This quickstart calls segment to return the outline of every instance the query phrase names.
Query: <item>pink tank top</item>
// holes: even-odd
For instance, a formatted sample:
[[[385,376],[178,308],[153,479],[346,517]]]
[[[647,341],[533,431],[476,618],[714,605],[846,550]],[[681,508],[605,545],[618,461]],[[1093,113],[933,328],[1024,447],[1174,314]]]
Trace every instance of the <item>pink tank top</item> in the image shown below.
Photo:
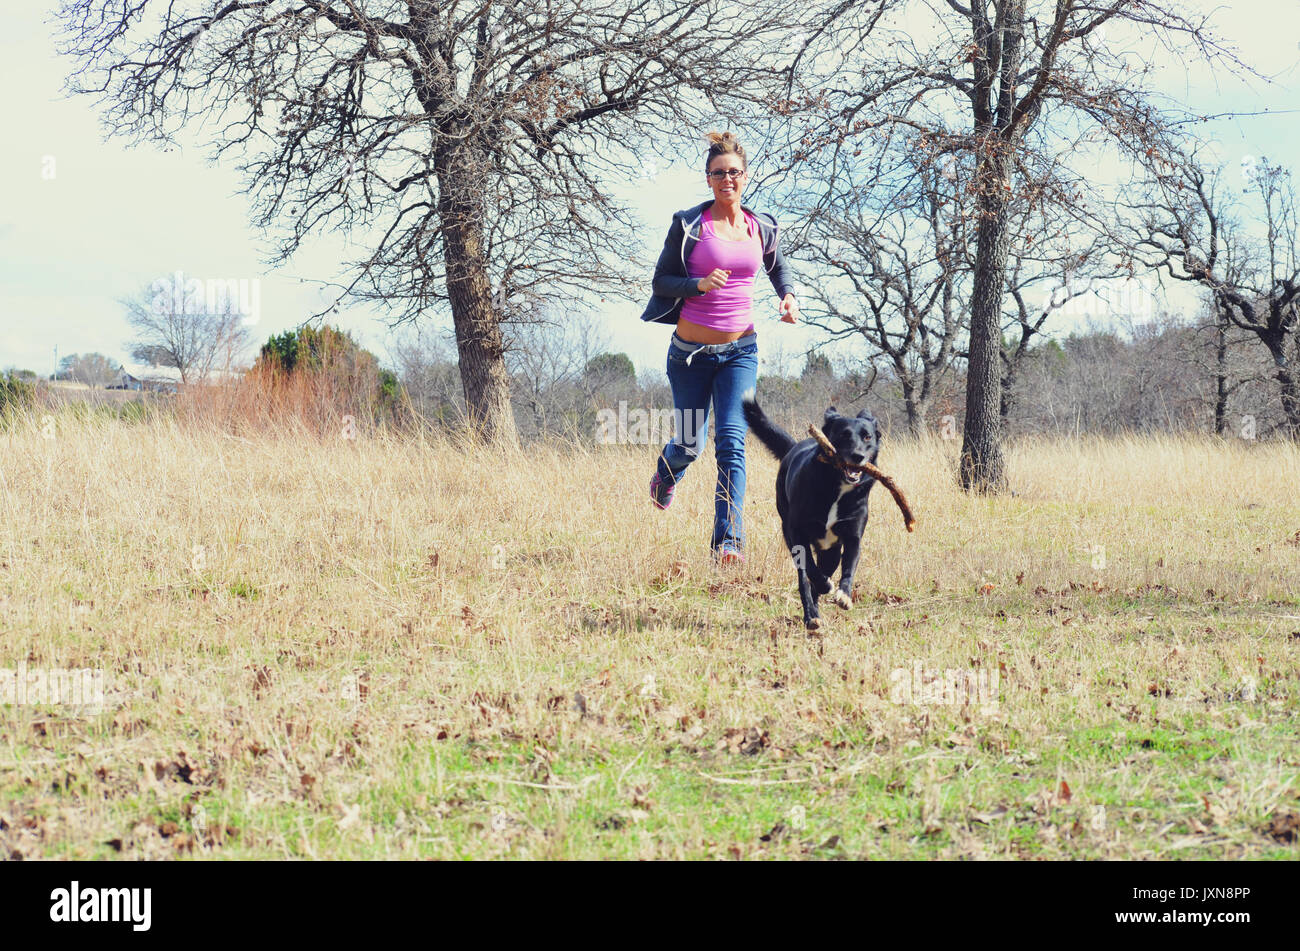
[[[704,277],[717,267],[731,272],[726,285],[700,295],[685,298],[680,315],[693,323],[722,332],[734,332],[748,329],[753,324],[752,309],[755,276],[762,267],[762,247],[759,226],[754,217],[745,212],[748,231],[746,238],[740,241],[724,239],[716,234],[710,207],[703,215],[699,241],[693,249],[687,263],[690,277],[697,280]]]

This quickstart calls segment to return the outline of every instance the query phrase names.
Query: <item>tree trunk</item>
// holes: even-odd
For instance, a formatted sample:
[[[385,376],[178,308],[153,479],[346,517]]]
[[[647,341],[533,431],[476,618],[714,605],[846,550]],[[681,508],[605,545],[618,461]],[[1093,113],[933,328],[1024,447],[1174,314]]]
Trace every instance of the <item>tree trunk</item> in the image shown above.
[[[906,415],[908,430],[911,436],[918,438],[922,435],[924,414],[923,402],[918,396],[915,385],[905,378],[900,380]]]
[[[1226,364],[1227,360],[1227,321],[1220,309],[1216,307],[1217,336],[1216,343],[1216,394],[1214,410],[1214,433],[1221,437],[1225,435],[1227,428],[1227,404],[1228,400]]]
[[[978,206],[980,213],[973,290],[964,434],[959,467],[960,484],[964,489],[987,493],[1006,489],[1005,467],[1001,443],[1000,397],[1001,393],[1001,318],[1009,244],[1007,221],[1008,192],[1003,185],[1011,183],[1011,148],[999,143],[996,153],[981,157],[976,177],[979,188]]]
[[[1285,420],[1284,427],[1287,437],[1294,440],[1300,438],[1300,383],[1297,379],[1286,353],[1287,336],[1280,332],[1266,336],[1263,340],[1273,359],[1276,369],[1275,377],[1278,381]]]
[[[1009,417],[1013,401],[1012,391],[1015,383],[1015,372],[1014,363],[1007,367],[1002,378],[1000,388],[1000,402],[999,413],[1000,425],[1005,433],[1009,423]]]
[[[439,188],[439,210],[445,254],[447,286],[457,343],[460,373],[471,427],[486,440],[515,444],[518,440],[510,399],[509,375],[506,368],[503,333],[494,310],[485,254],[482,224],[486,217],[478,184],[483,166],[472,149],[463,145],[446,150],[434,159]]]

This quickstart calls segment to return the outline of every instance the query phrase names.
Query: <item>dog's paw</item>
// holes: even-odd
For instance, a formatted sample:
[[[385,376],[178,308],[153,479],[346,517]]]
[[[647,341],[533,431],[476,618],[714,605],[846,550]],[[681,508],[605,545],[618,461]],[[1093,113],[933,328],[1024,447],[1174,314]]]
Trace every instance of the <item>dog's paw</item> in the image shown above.
[[[852,605],[852,600],[844,591],[836,589],[831,600],[838,607],[846,611],[850,609]]]
[[[821,619],[818,617],[815,617],[806,619],[806,630],[809,632],[816,632],[820,630],[821,626]]]
[[[812,589],[815,595],[819,597],[829,594],[833,586],[832,581],[828,578],[823,577],[821,578],[810,578]]]

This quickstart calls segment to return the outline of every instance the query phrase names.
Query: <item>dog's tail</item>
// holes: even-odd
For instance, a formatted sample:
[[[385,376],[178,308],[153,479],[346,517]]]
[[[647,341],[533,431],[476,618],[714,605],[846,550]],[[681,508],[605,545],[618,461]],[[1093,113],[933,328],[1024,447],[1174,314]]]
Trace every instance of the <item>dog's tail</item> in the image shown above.
[[[783,458],[796,443],[795,439],[771,421],[757,403],[754,391],[750,389],[742,397],[743,414],[749,425],[750,429],[759,439],[778,459]]]

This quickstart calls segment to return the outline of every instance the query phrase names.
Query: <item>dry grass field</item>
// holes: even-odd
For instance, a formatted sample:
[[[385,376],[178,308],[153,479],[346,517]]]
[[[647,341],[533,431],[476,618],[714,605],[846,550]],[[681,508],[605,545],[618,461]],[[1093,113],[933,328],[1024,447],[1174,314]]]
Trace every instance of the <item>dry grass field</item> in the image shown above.
[[[1022,442],[1009,455],[1015,497],[968,498],[952,484],[956,443],[886,441],[880,463],[907,491],[921,522],[910,536],[886,493],[876,490],[852,611],[827,606],[824,636],[807,637],[773,505],[775,462],[751,443],[747,566],[722,573],[708,561],[713,458],[696,463],[667,513],[653,510],[646,489],[657,446],[470,450],[431,436],[236,436],[155,417],[130,421],[62,412],[52,419],[19,415],[0,428],[0,669],[103,671],[102,709],[48,703],[0,703],[0,849],[11,858],[1300,858],[1300,820],[1300,447],[1183,438]]]

